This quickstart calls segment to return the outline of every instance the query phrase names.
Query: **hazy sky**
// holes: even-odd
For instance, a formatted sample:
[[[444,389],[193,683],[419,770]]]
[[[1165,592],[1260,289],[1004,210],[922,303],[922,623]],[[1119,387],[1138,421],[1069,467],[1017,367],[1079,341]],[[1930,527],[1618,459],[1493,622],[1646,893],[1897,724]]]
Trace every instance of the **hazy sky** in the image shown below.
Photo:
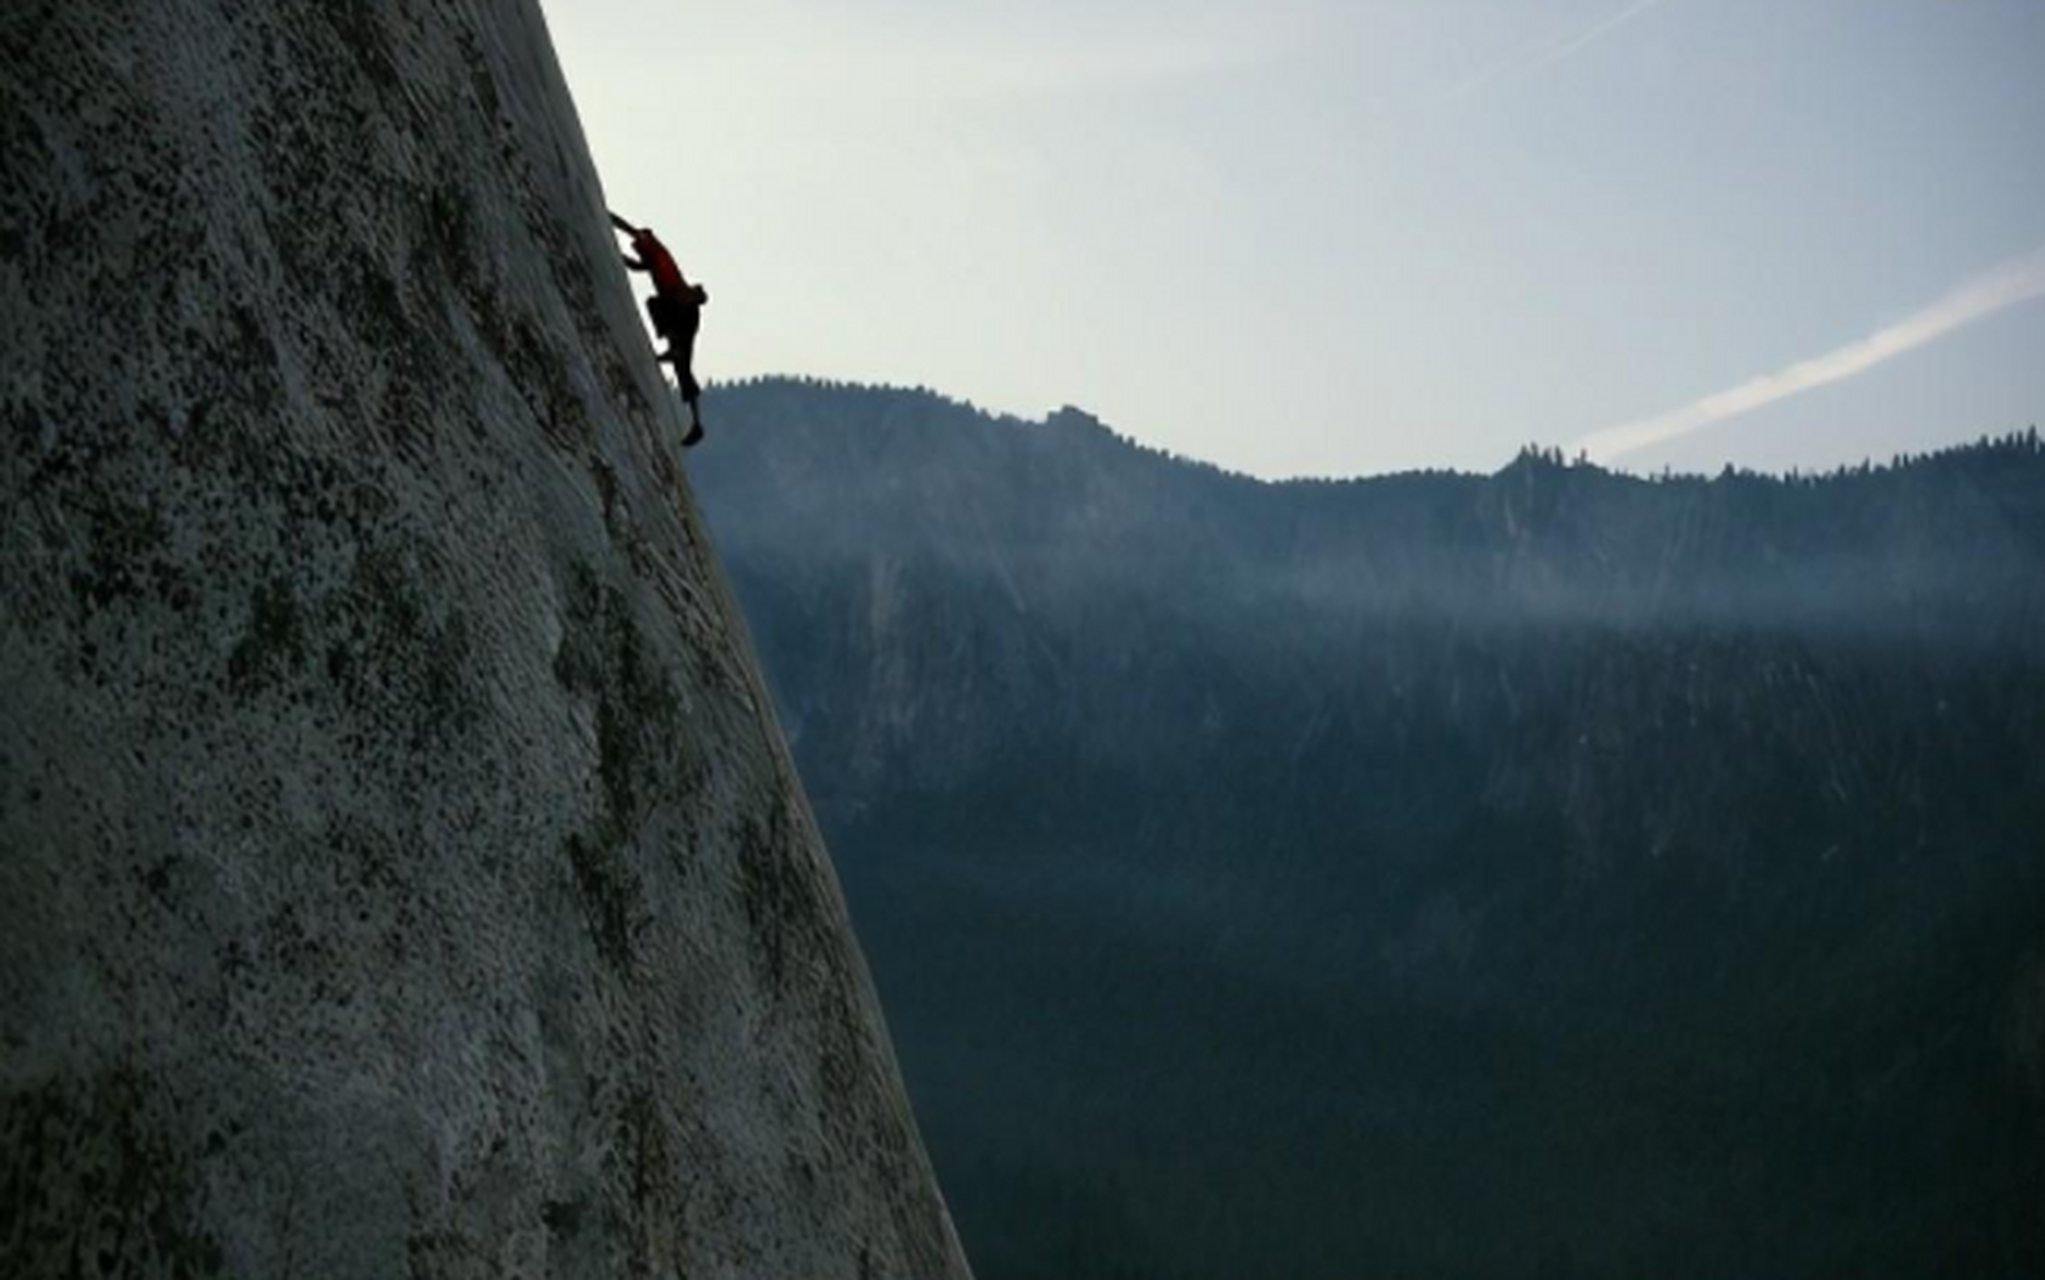
[[[1028,417],[1074,403],[1143,441],[1260,475],[1355,474],[1428,466],[1494,470],[1525,440],[1581,448],[1639,469],[1822,466],[2045,423],[2045,0],[547,0],[549,20],[613,204],[658,229],[711,292],[698,366],[711,379],[774,371],[924,386]]]

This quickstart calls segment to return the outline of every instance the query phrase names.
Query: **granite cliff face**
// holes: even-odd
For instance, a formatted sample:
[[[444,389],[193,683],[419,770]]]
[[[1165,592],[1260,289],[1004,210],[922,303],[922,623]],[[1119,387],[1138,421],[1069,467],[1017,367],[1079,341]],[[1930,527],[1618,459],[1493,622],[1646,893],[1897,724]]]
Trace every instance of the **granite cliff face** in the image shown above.
[[[0,17],[0,415],[0,1272],[10,1276],[965,1276],[834,881],[679,468],[677,423],[612,249],[601,194],[534,2],[11,3]]]

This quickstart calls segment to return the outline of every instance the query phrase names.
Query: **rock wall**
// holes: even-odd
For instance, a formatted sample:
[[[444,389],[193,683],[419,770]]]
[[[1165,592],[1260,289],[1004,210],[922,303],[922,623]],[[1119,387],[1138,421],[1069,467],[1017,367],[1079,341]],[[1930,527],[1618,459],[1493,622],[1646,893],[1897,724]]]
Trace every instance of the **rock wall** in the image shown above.
[[[88,5],[12,0],[0,14],[0,416],[0,1275],[961,1277],[967,1273],[923,1153],[836,885],[677,461],[678,424],[614,253],[598,184],[534,0],[108,0]]]

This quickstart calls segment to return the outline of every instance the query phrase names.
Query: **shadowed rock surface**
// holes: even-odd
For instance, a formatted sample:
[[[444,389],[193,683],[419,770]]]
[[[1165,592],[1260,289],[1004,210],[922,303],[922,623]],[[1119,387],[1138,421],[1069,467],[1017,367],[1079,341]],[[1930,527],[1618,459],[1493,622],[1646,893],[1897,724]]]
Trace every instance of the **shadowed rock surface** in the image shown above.
[[[0,1211],[0,1275],[961,1277],[966,1273],[915,1131],[836,885],[674,458],[678,428],[612,247],[599,189],[534,3],[10,3],[0,17],[0,413]]]

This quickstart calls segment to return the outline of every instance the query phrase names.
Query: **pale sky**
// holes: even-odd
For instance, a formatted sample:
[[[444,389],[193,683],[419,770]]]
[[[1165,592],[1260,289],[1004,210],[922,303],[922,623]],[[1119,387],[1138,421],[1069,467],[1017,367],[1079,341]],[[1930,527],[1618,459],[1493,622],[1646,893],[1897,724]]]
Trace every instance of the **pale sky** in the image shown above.
[[[1260,476],[1368,474],[1428,466],[1493,471],[1525,441],[1581,449],[1631,469],[1826,466],[2045,424],[2045,0],[580,0],[546,0],[546,12],[610,198],[621,213],[654,226],[712,292],[697,363],[706,379],[784,372],[927,387],[1031,418],[1072,403],[1144,442]]]

